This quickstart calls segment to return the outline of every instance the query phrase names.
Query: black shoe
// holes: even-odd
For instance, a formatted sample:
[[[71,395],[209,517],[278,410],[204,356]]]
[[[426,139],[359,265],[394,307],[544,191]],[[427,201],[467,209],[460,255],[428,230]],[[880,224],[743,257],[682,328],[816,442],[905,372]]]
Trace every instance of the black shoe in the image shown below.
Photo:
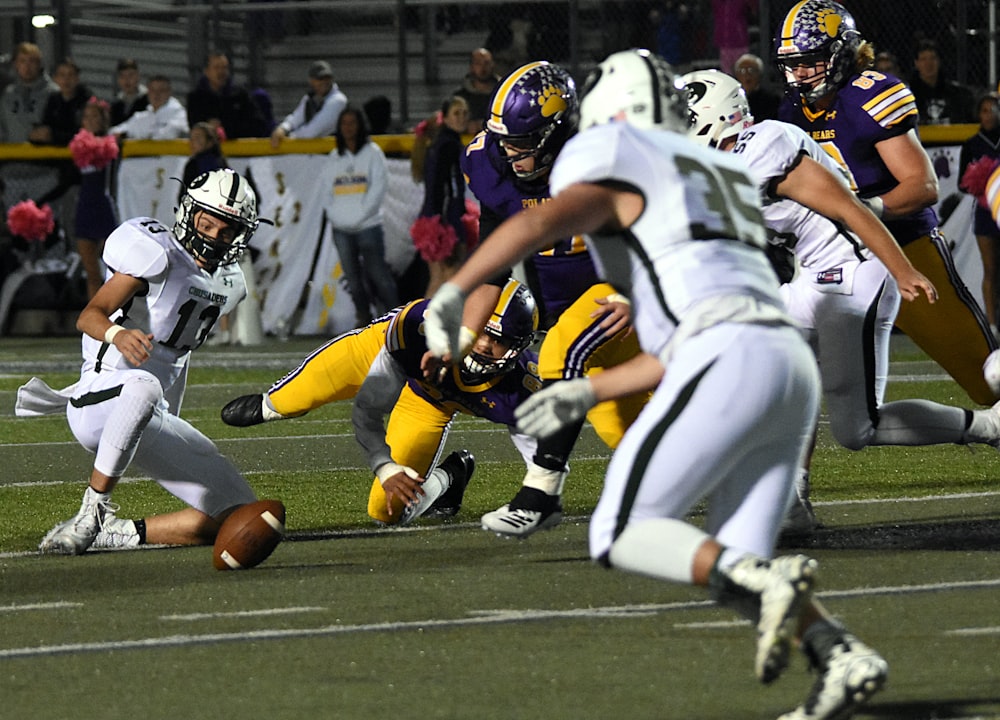
[[[475,469],[475,458],[469,451],[464,449],[453,452],[438,466],[447,472],[451,480],[450,486],[428,509],[422,516],[433,518],[448,518],[453,517],[459,512],[466,489]]]
[[[260,424],[265,422],[263,411],[265,396],[259,393],[239,397],[229,402],[221,411],[221,418],[227,425],[239,427],[246,427]]]

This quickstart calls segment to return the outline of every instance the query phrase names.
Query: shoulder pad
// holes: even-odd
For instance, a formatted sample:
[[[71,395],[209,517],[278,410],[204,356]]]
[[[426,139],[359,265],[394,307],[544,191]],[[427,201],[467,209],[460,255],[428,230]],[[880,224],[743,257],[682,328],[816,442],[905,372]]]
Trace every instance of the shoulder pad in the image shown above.
[[[166,243],[172,242],[172,234],[157,220],[150,218],[135,218],[120,225],[106,240],[103,255],[104,262],[114,271],[140,278],[149,278],[160,274],[166,270],[168,262]]]

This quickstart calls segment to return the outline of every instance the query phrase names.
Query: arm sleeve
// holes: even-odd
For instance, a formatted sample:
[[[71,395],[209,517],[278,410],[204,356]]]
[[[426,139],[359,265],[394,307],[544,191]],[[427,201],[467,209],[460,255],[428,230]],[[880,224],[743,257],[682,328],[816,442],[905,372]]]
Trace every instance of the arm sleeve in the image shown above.
[[[386,442],[385,434],[384,417],[390,413],[406,381],[403,371],[383,347],[373,363],[354,401],[352,419],[356,439],[362,450],[372,472],[385,463],[392,462],[391,450]]]

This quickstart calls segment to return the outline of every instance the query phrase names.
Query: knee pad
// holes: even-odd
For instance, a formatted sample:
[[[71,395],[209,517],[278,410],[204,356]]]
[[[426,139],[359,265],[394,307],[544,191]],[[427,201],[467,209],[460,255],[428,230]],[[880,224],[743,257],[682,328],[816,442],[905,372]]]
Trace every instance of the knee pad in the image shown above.
[[[163,397],[162,387],[156,379],[151,376],[137,376],[126,380],[116,401],[115,410],[108,419],[101,434],[95,466],[99,471],[113,477],[120,477],[127,468],[134,455],[140,439],[147,427]]]

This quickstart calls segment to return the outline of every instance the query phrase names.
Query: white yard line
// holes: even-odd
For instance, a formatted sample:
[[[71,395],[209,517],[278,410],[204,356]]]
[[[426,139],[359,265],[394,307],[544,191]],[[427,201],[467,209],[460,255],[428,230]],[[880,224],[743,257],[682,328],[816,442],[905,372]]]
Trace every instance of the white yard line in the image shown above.
[[[168,615],[160,616],[160,620],[167,621],[193,621],[217,619],[257,617],[283,615],[325,611],[329,608],[314,606],[305,606],[303,607],[273,608],[245,611],[238,611],[211,613],[197,613]]]
[[[83,603],[59,601],[61,602],[38,603],[15,605],[0,606],[0,613],[8,613],[29,611],[50,610],[58,610],[83,607]]]
[[[560,610],[516,609],[475,610],[463,618],[437,619],[344,625],[328,625],[309,628],[276,628],[227,633],[194,633],[124,640],[4,648],[0,648],[0,659],[48,656],[140,649],[152,649],[233,642],[254,642],[266,640],[288,640],[350,634],[496,625],[514,622],[619,617],[645,617],[649,615],[714,607],[709,600],[660,604],[646,604]],[[818,598],[849,597],[853,598],[1000,587],[1000,578],[990,580],[836,590],[817,593]],[[1000,628],[969,628],[956,631],[943,631],[947,634],[990,634],[1000,632]]]

